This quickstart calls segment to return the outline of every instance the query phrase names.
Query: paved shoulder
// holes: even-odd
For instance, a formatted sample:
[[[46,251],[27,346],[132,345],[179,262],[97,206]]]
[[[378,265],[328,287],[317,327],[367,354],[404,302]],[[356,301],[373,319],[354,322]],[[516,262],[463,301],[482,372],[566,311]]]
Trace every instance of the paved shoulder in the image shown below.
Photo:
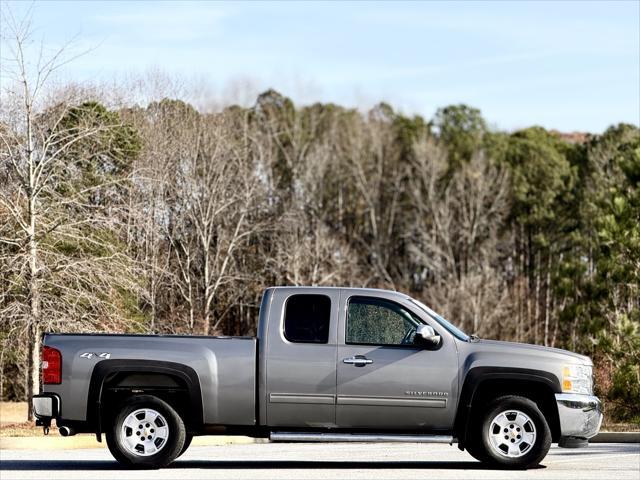
[[[225,445],[214,447],[193,447],[169,468],[153,472],[154,479],[261,479],[361,479],[489,479],[504,478],[504,472],[488,469],[464,452],[446,445],[402,444],[250,444],[246,445]],[[103,448],[82,450],[60,451],[0,450],[0,466],[2,480],[39,478],[56,479],[77,479],[98,478],[112,479],[145,478],[140,472],[123,470]],[[540,468],[517,473],[518,479],[550,479],[601,480],[610,478],[637,480],[640,466],[640,444],[594,444],[585,449],[573,450],[553,447]]]

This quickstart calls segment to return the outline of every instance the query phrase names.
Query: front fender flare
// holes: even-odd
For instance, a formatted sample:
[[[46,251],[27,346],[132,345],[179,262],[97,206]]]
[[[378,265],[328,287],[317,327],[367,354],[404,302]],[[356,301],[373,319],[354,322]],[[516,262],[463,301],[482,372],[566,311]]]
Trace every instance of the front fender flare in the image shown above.
[[[458,434],[458,447],[463,450],[471,416],[471,410],[474,404],[474,399],[479,388],[482,383],[488,380],[514,380],[523,381],[534,384],[543,385],[550,388],[553,393],[561,393],[561,388],[559,380],[555,375],[549,372],[541,370],[512,367],[473,367],[466,374],[461,391],[454,427],[454,431]]]

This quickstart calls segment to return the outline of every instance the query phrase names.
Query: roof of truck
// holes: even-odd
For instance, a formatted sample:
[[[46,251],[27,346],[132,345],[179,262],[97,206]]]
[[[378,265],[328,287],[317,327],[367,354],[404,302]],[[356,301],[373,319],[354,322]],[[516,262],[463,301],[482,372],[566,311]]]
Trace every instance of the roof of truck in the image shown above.
[[[403,293],[396,290],[374,288],[356,287],[330,286],[306,285],[308,286],[289,286],[283,285],[281,286],[275,286],[269,288],[276,289],[311,289],[309,288],[318,289],[337,289],[352,290],[356,290],[360,292],[367,292],[372,293],[381,292],[404,295]]]

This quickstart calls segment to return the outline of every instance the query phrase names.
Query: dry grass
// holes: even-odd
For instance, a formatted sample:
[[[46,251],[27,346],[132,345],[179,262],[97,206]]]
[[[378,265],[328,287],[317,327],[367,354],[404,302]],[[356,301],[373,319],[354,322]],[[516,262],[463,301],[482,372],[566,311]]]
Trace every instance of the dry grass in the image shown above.
[[[36,427],[34,422],[27,421],[27,402],[0,402],[0,437],[26,437],[39,436],[43,434],[42,427]],[[59,436],[57,428],[51,428],[50,435]]]
[[[601,426],[601,431],[606,432],[640,432],[640,424],[636,423],[610,423],[605,420]]]
[[[3,424],[0,428],[0,437],[30,437],[43,435],[43,427],[36,427],[34,422],[21,422],[23,423]],[[49,435],[55,436],[59,436],[57,428],[55,428],[55,421],[53,427],[51,427]]]
[[[0,425],[20,423],[27,421],[27,414],[28,410],[27,406],[27,402],[0,402]]]

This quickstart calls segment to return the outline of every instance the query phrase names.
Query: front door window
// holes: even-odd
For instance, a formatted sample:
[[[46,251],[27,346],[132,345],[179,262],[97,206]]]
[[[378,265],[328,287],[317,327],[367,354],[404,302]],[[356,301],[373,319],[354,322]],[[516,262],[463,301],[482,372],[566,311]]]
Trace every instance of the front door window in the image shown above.
[[[411,313],[396,303],[371,297],[352,297],[349,301],[348,309],[346,335],[346,343],[356,345],[368,345],[391,346],[412,345],[417,327],[421,322]]]

